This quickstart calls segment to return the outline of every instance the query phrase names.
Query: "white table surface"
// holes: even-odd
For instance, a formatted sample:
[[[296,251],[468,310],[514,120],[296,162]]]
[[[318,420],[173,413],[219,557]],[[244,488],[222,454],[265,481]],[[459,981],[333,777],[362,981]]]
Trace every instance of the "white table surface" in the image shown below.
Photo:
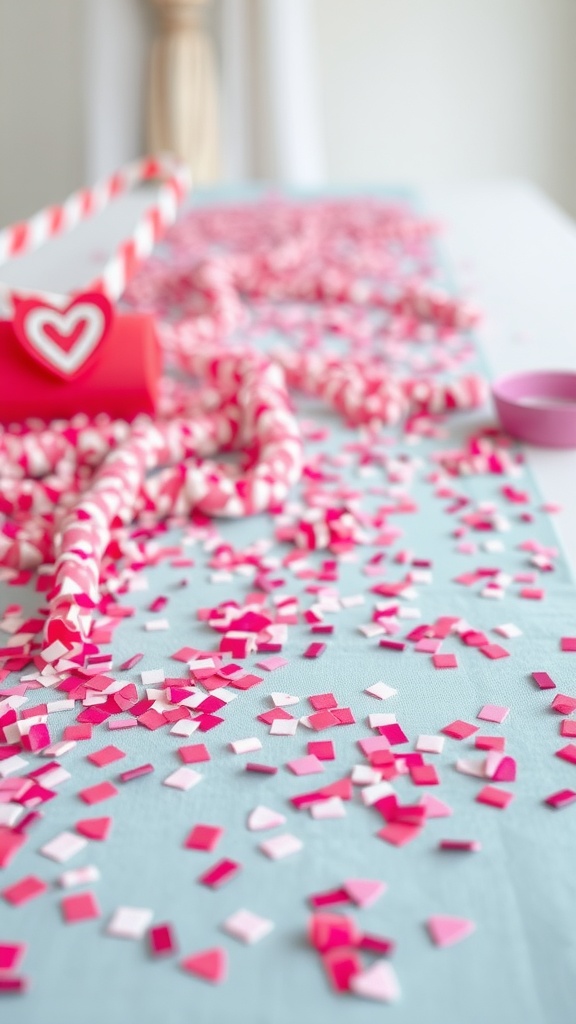
[[[479,335],[493,376],[533,368],[576,369],[576,224],[533,186],[523,181],[494,181],[454,187],[422,186],[418,190],[424,210],[445,224],[443,245],[456,280],[482,308],[486,316]],[[23,286],[64,292],[83,285],[98,274],[104,257],[129,231],[143,206],[150,202],[149,195],[138,193],[122,199],[94,222],[81,226],[72,235],[2,268],[1,279]],[[544,497],[563,506],[555,519],[562,544],[576,573],[576,451],[556,451],[527,447],[528,460]]]
[[[480,332],[481,342],[493,376],[534,368],[576,369],[576,224],[535,187],[524,181],[504,181],[450,188],[422,188],[424,205],[446,225],[444,244],[460,283],[468,289],[485,313],[485,321]],[[555,518],[558,533],[574,573],[576,565],[576,450],[555,450],[526,446],[528,461],[544,498],[560,503],[563,509]]]

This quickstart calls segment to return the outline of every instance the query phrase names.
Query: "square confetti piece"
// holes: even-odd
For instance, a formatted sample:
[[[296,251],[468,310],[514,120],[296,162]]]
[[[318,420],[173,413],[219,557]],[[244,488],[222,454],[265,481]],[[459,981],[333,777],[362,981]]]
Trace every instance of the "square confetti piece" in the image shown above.
[[[476,749],[489,750],[504,751],[506,742],[505,736],[492,736],[477,734],[474,741]]]
[[[144,936],[150,925],[153,918],[153,910],[146,908],[140,908],[121,906],[114,913],[106,929],[107,934],[117,937],[136,940],[140,939]]]
[[[0,942],[0,971],[16,971],[26,952],[26,945],[22,943],[8,943]]]
[[[401,745],[408,742],[408,738],[398,723],[377,727],[380,734],[386,738],[391,745]]]
[[[476,717],[481,720],[501,724],[508,716],[510,709],[504,706],[499,706],[491,704],[485,704]]]
[[[225,858],[218,862],[211,868],[205,872],[198,878],[198,882],[210,888],[215,889],[219,888],[233,879],[241,869],[241,865],[231,859]]]
[[[378,837],[392,845],[400,847],[416,839],[422,830],[419,825],[405,824],[397,822],[390,822],[382,829],[376,833]]]
[[[553,681],[548,673],[541,671],[536,672],[532,672],[532,676],[534,680],[537,684],[540,689],[549,689],[556,688],[556,685]]]
[[[566,719],[561,722],[560,729],[560,735],[568,737],[576,737],[576,721],[567,719]]]
[[[551,708],[558,713],[564,715],[570,715],[576,708],[576,698],[562,694],[557,694],[554,698],[551,704]]]
[[[115,746],[109,745],[100,750],[87,755],[87,758],[90,762],[99,767],[104,767],[126,757],[125,753]]]
[[[100,877],[100,871],[95,865],[88,865],[87,866],[75,869],[70,869],[62,873],[58,880],[60,886],[64,888],[72,888],[89,884],[99,881]]]
[[[235,938],[250,945],[260,941],[273,930],[274,926],[273,922],[254,913],[245,909],[241,909],[226,919],[222,926],[225,932]]]
[[[413,783],[419,786],[438,785],[440,781],[436,770],[433,765],[414,765],[410,767],[410,775]]]
[[[435,653],[432,657],[433,666],[437,669],[450,669],[459,667],[456,655],[452,653],[440,654],[442,653]]]
[[[576,637],[562,637],[560,644],[561,650],[564,652],[576,652]]]
[[[288,660],[280,656],[273,656],[256,662],[256,666],[270,672],[285,666],[289,663]]]
[[[309,809],[311,817],[317,820],[322,820],[337,819],[346,817],[346,810],[343,800],[338,796],[333,796],[326,799],[322,799],[311,804]]]
[[[444,736],[421,734],[418,738],[416,744],[416,749],[418,752],[440,754],[442,752],[445,742]]]
[[[576,792],[570,789],[565,789],[556,792],[547,797],[544,802],[555,809],[561,809],[576,801]]]
[[[475,732],[479,731],[479,727],[472,725],[461,720],[456,720],[440,730],[442,733],[458,740],[463,740],[474,734]]]
[[[287,763],[287,767],[296,775],[300,776],[319,773],[325,770],[324,766],[321,760],[313,754],[309,754],[294,760]]]
[[[480,652],[486,657],[492,660],[497,660],[508,657],[510,656],[509,652],[499,645],[492,643],[479,647]]]
[[[307,721],[310,727],[317,731],[321,731],[339,725],[339,720],[328,708],[308,716]]]
[[[256,737],[246,738],[230,742],[230,746],[233,752],[238,755],[242,754],[251,753],[262,749],[262,742]]]
[[[87,740],[91,738],[92,734],[92,727],[89,723],[66,726],[63,733],[63,737],[64,741],[72,741]]]
[[[322,761],[335,759],[335,753],[333,741],[328,740],[326,741],[312,741],[307,744],[307,753],[314,756]]]
[[[576,744],[569,744],[555,752],[557,757],[564,760],[568,761],[569,763],[576,764]]]
[[[187,791],[197,785],[203,778],[202,774],[192,769],[183,766],[173,772],[163,780],[163,785],[171,788],[178,789],[182,791]]]
[[[1,894],[6,901],[15,906],[20,906],[41,895],[47,891],[48,887],[46,883],[34,876],[27,876],[3,890]]]
[[[396,695],[398,691],[384,682],[378,682],[368,687],[363,691],[379,699],[384,700],[388,699]]]
[[[506,623],[499,626],[494,627],[494,631],[505,637],[507,639],[517,638],[523,635],[522,630],[514,624],[510,623]]]
[[[184,845],[186,849],[191,849],[205,851],[210,851],[214,850],[223,834],[224,829],[220,827],[199,824],[194,826],[185,841]]]
[[[151,954],[156,957],[171,955],[177,951],[177,944],[171,924],[166,923],[151,927],[148,932],[148,942]]]
[[[86,788],[77,794],[86,804],[91,805],[99,803],[117,795],[119,790],[109,781],[105,781],[94,786]]]
[[[514,794],[496,787],[490,786],[484,786],[476,796],[476,802],[482,803],[500,809],[505,809],[514,798]]]
[[[295,736],[299,723],[299,719],[276,719],[271,723],[270,730],[270,735],[275,736]]]
[[[60,903],[64,920],[68,924],[80,922],[100,917],[100,910],[96,899],[93,893],[87,892],[79,894],[73,894],[62,898]]]
[[[313,695],[308,698],[309,702],[316,711],[334,708],[337,707],[338,702],[332,693],[325,693],[323,694]]]
[[[70,832],[63,832],[47,843],[42,846],[39,851],[42,855],[59,863],[65,863],[88,845],[86,839],[80,836]]]
[[[205,745],[203,744],[193,744],[193,745],[178,747],[178,752],[181,759],[185,764],[191,764],[210,761],[210,755]]]

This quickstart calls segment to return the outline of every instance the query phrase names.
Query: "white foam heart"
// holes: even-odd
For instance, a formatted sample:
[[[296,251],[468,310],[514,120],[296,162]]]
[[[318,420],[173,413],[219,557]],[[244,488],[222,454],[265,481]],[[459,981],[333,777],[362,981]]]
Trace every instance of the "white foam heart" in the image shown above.
[[[253,831],[265,830],[276,827],[285,823],[287,819],[280,813],[272,810],[262,805],[258,805],[250,814],[248,818],[248,828]]]
[[[99,307],[90,303],[78,303],[64,313],[54,309],[41,306],[31,309],[24,321],[24,329],[29,342],[46,360],[61,372],[70,375],[76,372],[90,356],[102,338],[106,325],[104,313]],[[84,327],[77,340],[68,352],[64,350],[46,333],[46,327],[52,327],[56,333],[62,337],[69,337],[82,321]]]

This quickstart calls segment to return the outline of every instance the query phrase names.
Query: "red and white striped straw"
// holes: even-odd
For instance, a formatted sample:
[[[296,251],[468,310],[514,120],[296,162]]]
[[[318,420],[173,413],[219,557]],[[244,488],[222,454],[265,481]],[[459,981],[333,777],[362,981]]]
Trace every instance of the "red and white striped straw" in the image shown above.
[[[121,243],[96,280],[89,282],[82,292],[99,292],[114,302],[121,296],[137,267],[150,253],[158,240],[175,220],[179,205],[191,185],[188,168],[168,154],[155,157],[147,157],[127,165],[102,182],[90,188],[83,188],[74,193],[62,204],[46,207],[28,220],[13,224],[0,232],[0,265],[37,249],[47,242],[72,230],[79,224],[102,212],[112,201],[143,183],[155,181],[159,183],[154,202],[147,208],[135,227],[131,236]],[[12,316],[12,296],[30,297],[32,290],[13,287],[0,281],[0,314]],[[59,297],[34,290],[34,297],[47,298],[54,303]]]

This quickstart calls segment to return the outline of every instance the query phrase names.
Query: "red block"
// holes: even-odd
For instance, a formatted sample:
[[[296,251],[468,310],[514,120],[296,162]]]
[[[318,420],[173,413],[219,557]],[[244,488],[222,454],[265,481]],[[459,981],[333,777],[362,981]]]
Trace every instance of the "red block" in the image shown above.
[[[2,351],[2,373],[0,377],[0,420],[5,423],[20,421],[31,415],[47,420],[71,418],[80,411],[92,416],[105,412],[114,418],[131,420],[140,413],[154,414],[161,367],[160,354],[152,316],[142,315],[117,315],[85,370],[72,381],[61,379],[38,362],[20,343],[10,321],[0,321],[0,347]]]

